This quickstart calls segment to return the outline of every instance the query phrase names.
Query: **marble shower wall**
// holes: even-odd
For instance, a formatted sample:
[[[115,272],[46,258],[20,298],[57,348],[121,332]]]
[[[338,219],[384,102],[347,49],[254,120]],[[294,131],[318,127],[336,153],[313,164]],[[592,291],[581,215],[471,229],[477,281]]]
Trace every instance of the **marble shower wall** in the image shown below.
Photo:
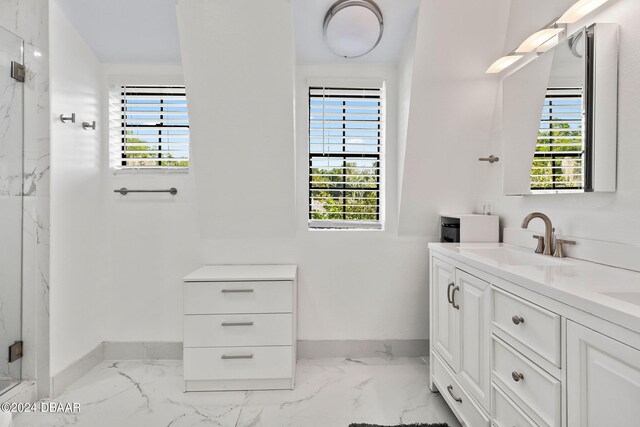
[[[50,144],[49,132],[50,124],[48,41],[48,0],[0,0],[0,25],[24,40],[24,64],[28,73],[24,85],[24,116],[23,137],[24,141],[23,178],[23,256],[22,332],[25,354],[22,361],[22,378],[37,379],[39,397],[48,396],[50,389],[49,351],[49,216],[50,194],[49,190]]]

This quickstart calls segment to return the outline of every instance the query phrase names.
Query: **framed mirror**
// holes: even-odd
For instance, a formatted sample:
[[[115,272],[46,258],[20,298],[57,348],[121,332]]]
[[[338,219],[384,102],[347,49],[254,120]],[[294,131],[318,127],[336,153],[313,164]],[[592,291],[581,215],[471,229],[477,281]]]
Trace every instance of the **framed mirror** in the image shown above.
[[[573,34],[545,52],[538,52],[538,56],[503,80],[503,132],[504,194],[511,195],[604,192],[616,191],[618,27],[614,24],[595,24]]]

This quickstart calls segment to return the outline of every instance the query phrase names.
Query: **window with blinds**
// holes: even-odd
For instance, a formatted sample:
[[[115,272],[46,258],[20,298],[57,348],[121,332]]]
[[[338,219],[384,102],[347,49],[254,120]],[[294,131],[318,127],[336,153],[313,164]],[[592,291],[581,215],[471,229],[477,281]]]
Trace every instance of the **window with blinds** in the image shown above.
[[[382,228],[381,213],[382,173],[383,107],[383,92],[381,88],[349,88],[309,87],[309,228],[333,228],[378,229]]]
[[[112,128],[111,136],[113,143],[111,152],[112,162],[116,169],[187,169],[189,165],[189,124],[185,86],[137,85],[133,86],[123,85],[115,88],[112,97]]]
[[[531,190],[584,190],[585,172],[584,115],[583,88],[549,88],[546,95],[542,113],[536,147],[531,174]]]

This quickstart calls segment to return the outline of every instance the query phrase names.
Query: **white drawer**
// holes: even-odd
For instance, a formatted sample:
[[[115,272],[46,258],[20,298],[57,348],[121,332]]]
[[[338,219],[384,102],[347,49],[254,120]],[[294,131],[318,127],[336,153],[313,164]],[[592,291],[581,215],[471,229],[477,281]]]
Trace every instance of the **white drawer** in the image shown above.
[[[493,424],[497,427],[537,427],[535,423],[512,401],[494,384],[492,387],[492,394],[493,408],[492,412],[493,418]]]
[[[253,281],[249,282],[185,282],[184,287],[184,314],[222,314],[245,313],[291,313],[293,306],[293,282],[287,281]]]
[[[284,346],[280,347],[241,347],[219,348],[184,348],[184,380],[225,380],[293,378],[293,350],[291,346]]]
[[[493,381],[505,391],[537,424],[551,426],[561,426],[561,386],[560,382],[498,338],[493,336],[493,367],[492,371]]]
[[[557,367],[561,367],[560,334],[560,316],[541,307],[494,287],[493,298],[493,313],[492,317],[493,325],[537,354]]]
[[[454,377],[454,375],[440,358],[433,352],[434,356],[432,362],[434,365],[433,376],[433,380],[442,395],[457,416],[466,426],[475,427],[489,426],[489,420],[457,382]]]
[[[293,344],[293,314],[242,314],[238,315],[184,315],[184,347],[223,347],[246,346],[289,346]]]

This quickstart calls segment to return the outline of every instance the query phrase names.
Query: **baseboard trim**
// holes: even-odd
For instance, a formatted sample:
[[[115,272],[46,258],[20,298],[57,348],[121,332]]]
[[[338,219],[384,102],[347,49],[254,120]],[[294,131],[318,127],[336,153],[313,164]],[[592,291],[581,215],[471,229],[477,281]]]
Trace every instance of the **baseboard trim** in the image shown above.
[[[111,360],[181,360],[183,357],[182,348],[182,342],[104,342],[104,360]]]
[[[420,339],[415,340],[298,340],[297,355],[298,359],[331,358],[349,358],[382,357],[390,358],[397,357],[420,357],[428,355],[428,340]]]
[[[76,381],[102,362],[106,360],[131,360],[182,359],[182,342],[102,342],[88,353],[55,375],[51,379],[51,387],[52,397],[57,397],[70,385]]]
[[[422,339],[414,340],[298,340],[297,345],[297,359],[344,357],[418,357],[427,356],[429,351],[428,340]],[[104,360],[151,360],[155,359],[178,360],[183,359],[182,342],[104,342]]]
[[[52,397],[57,397],[69,386],[105,360],[179,360],[183,359],[182,342],[104,342],[99,344],[91,351],[52,377],[51,382]],[[428,355],[428,340],[419,339],[415,340],[298,340],[297,345],[297,359],[327,358],[406,357],[423,357]]]
[[[104,360],[104,343],[100,343],[92,350],[84,356],[72,363],[66,368],[61,371],[57,374],[51,377],[51,393],[54,398],[58,396],[70,385],[79,379]]]

